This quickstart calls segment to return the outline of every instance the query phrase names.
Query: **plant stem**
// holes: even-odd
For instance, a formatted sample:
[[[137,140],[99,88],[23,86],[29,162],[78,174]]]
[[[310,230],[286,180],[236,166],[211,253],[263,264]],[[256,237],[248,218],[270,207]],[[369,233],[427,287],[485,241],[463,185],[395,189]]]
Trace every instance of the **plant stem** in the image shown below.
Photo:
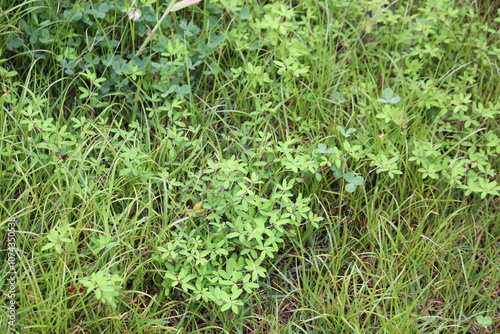
[[[171,10],[175,3],[175,0],[172,0],[171,2],[160,19],[155,26],[151,32],[152,33],[148,33],[148,36],[141,46],[140,48],[135,55],[135,57],[139,57],[142,53],[147,45],[148,45],[154,34],[160,26],[163,21],[172,10]]]

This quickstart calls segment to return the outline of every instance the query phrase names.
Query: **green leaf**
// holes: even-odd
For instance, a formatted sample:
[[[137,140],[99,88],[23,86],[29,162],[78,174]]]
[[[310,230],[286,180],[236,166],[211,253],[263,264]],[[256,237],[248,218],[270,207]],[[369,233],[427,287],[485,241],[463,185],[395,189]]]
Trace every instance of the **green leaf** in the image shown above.
[[[165,278],[169,279],[173,281],[177,281],[177,276],[176,276],[171,273],[165,273],[164,275],[164,279]]]
[[[351,182],[353,184],[357,186],[361,185],[363,183],[364,179],[364,178],[360,176],[356,176]]]
[[[78,21],[82,19],[83,15],[82,11],[79,11],[73,12],[69,10],[65,10],[63,14],[63,18],[72,22],[74,22]]]
[[[41,251],[47,250],[55,246],[57,244],[53,243],[50,243],[46,244],[46,245],[42,247]]]
[[[399,96],[395,96],[393,91],[391,88],[387,88],[383,90],[382,94],[383,98],[378,98],[377,100],[378,102],[394,104],[400,101],[400,97]]]
[[[331,169],[334,173],[334,175],[337,179],[338,178],[342,176],[342,172],[341,168],[336,166],[332,166]]]
[[[251,293],[253,289],[255,289],[259,287],[259,284],[251,282],[250,282],[243,284],[243,288],[247,293]]]
[[[347,182],[351,183],[356,186],[358,186],[362,184],[364,180],[363,177],[359,176],[356,176],[353,172],[349,172],[345,174],[344,173],[344,178]]]
[[[388,103],[393,104],[395,104],[399,102],[400,101],[400,97],[398,96],[396,96],[388,100]]]
[[[240,18],[243,20],[248,20],[250,17],[250,9],[247,7],[243,7],[240,13]]]
[[[493,319],[489,316],[484,316],[478,315],[476,318],[477,322],[481,325],[485,327],[487,327],[493,324]]]
[[[95,296],[97,300],[101,300],[102,296],[102,293],[100,289],[98,288],[99,289],[95,289],[94,294],[95,292]]]
[[[350,183],[348,184],[346,184],[345,187],[346,191],[350,192],[351,193],[355,191],[356,190],[356,186]]]
[[[391,88],[387,88],[383,90],[382,94],[384,99],[388,100],[392,98],[394,95],[394,93],[392,89]]]
[[[350,133],[351,134],[357,131],[356,130],[355,128],[350,128],[346,130],[345,129],[345,128],[341,126],[337,126],[337,130],[345,137],[350,137]]]
[[[331,96],[331,101],[336,104],[340,104],[344,102],[345,102],[345,98],[343,94],[339,92],[334,92]]]
[[[231,295],[232,299],[236,299],[240,296],[243,291],[242,289],[239,289],[237,285],[233,285],[231,289],[231,293],[232,293]]]
[[[20,48],[24,43],[23,39],[16,37],[8,39],[7,44],[6,42],[6,47],[10,50]]]
[[[80,283],[85,287],[90,290],[93,290],[95,287],[94,283],[88,280],[86,280],[82,279],[81,281],[80,279]]]
[[[321,144],[318,144],[318,147],[317,152],[320,153],[333,153],[333,150],[332,149],[328,149],[327,145],[323,143],[319,143]]]
[[[239,236],[240,236],[241,233],[237,232],[233,232],[228,234],[227,233],[226,238],[229,239],[235,238]]]

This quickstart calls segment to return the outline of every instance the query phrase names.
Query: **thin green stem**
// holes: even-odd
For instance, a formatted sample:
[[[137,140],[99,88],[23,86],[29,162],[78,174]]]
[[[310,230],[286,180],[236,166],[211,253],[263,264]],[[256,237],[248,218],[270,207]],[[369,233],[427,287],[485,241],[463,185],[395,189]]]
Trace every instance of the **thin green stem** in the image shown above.
[[[148,36],[141,46],[140,48],[135,55],[135,57],[139,57],[149,43],[153,36],[156,31],[157,31],[161,24],[170,12],[172,12],[172,7],[174,6],[175,2],[176,1],[172,1],[167,8],[162,16],[153,29],[149,34],[148,32]]]

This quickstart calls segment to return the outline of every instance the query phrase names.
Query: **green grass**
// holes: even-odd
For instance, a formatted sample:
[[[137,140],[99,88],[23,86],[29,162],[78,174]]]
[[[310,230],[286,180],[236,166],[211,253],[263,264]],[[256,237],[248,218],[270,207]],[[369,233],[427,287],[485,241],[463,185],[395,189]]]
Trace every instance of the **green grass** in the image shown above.
[[[0,228],[2,271],[10,279],[8,257],[15,253],[15,296],[11,299],[8,280],[2,280],[0,331],[7,333],[494,333],[500,330],[500,283],[499,146],[499,7],[487,1],[273,1],[205,1],[169,15],[139,59],[131,59],[166,8],[158,1],[122,2],[107,0],[99,3],[45,0],[16,3],[0,1],[0,156]],[[92,274],[112,275],[97,283],[109,286],[103,298],[91,288]],[[346,188],[348,171],[364,178],[351,194]],[[387,87],[402,99],[394,104],[378,101]],[[194,285],[198,278],[210,299],[197,298]],[[257,286],[246,290],[237,273],[248,275]],[[9,324],[8,310],[11,300],[15,300],[15,325]],[[201,250],[211,250],[204,265],[195,265]],[[141,18],[133,23],[126,14],[133,9],[141,9]],[[245,262],[267,270],[262,276],[247,268]],[[267,254],[259,248],[258,238],[269,242]],[[233,289],[243,289],[239,296],[224,299]],[[272,221],[272,214],[285,223],[282,230]],[[346,137],[337,127],[357,129]],[[194,277],[182,283],[182,268]],[[15,223],[15,239],[8,234],[9,224]],[[231,259],[245,264],[230,270]],[[265,230],[258,232],[259,219],[264,220]],[[320,153],[319,143],[333,153]],[[165,249],[177,242],[172,254]]]

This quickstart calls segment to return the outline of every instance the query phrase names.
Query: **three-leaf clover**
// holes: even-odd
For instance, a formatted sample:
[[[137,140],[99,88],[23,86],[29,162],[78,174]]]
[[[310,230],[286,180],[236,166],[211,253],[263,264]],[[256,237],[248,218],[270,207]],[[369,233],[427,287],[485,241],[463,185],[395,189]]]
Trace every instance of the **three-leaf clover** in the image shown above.
[[[320,153],[326,153],[330,154],[335,152],[330,148],[328,148],[326,144],[321,143],[317,145],[319,146],[318,147],[317,152]]]
[[[344,174],[344,179],[349,183],[345,185],[346,192],[347,191],[351,193],[355,191],[357,186],[361,185],[363,183],[364,179],[362,176],[358,176],[356,175],[352,172],[348,172]]]
[[[337,130],[345,137],[350,137],[351,133],[357,132],[355,128],[350,128],[346,130],[345,128],[341,126],[337,126]]]
[[[397,103],[400,101],[400,97],[394,95],[394,91],[390,88],[387,88],[383,90],[382,94],[383,98],[378,98],[377,101],[382,103],[386,103],[393,104]]]
[[[339,92],[334,92],[331,96],[331,101],[336,104],[340,104],[344,102],[345,102],[345,98],[343,94]]]

